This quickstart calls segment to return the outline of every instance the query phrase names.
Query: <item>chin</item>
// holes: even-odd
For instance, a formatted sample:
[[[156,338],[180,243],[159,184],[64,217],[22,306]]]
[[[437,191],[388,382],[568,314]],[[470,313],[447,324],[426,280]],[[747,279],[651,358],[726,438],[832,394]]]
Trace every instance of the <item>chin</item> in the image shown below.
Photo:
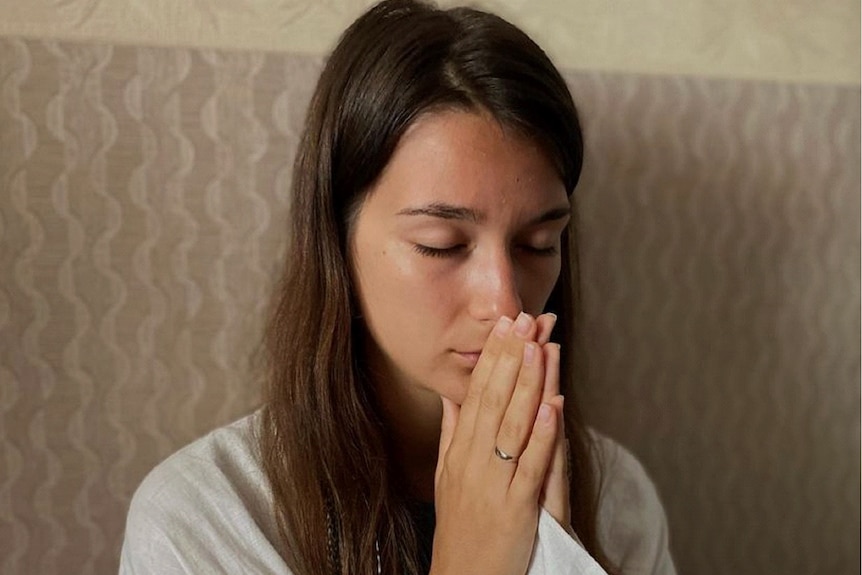
[[[440,390],[437,392],[440,397],[445,397],[458,405],[462,405],[466,397],[469,384],[469,377],[467,377],[462,385],[444,390]]]
[[[449,365],[445,367],[441,366],[414,380],[421,388],[434,395],[435,399],[445,397],[460,406],[465,400],[471,380],[472,368],[467,368],[461,365],[455,366]]]

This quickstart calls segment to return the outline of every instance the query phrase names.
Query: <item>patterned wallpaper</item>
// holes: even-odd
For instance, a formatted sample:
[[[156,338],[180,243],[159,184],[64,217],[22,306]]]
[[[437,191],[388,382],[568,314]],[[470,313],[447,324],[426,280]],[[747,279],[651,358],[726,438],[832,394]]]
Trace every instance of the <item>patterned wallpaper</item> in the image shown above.
[[[275,53],[42,41],[0,37],[0,448],[0,572],[6,574],[115,573],[128,498],[149,468],[180,445],[252,409],[258,400],[254,353],[267,294],[281,253],[291,159],[320,58]],[[579,196],[590,384],[582,400],[592,422],[636,451],[656,481],[670,518],[672,543],[680,574],[856,574],[860,561],[860,130],[859,87],[568,72],[587,129],[588,158]]]
[[[658,482],[666,504],[680,573],[855,574],[860,565],[860,133],[859,90],[779,84],[598,75],[571,75],[573,89],[584,110],[589,154],[582,185],[583,278],[591,386],[586,409],[595,424],[634,449]]]
[[[633,3],[620,0],[437,0],[440,6],[472,4],[498,12],[529,31],[561,66],[574,69],[661,74],[675,74],[859,85],[860,81],[860,0],[639,0]],[[124,44],[283,51],[321,55],[329,52],[341,31],[374,0],[281,0],[178,2],[171,0],[125,0],[119,3],[96,0],[0,0],[0,34],[45,39],[96,41]]]

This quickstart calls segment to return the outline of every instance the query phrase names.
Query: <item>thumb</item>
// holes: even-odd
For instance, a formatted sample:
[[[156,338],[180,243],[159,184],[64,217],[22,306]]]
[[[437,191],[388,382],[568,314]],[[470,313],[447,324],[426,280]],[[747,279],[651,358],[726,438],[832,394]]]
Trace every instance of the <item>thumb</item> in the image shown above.
[[[451,444],[460,411],[460,407],[453,401],[441,395],[442,407],[441,432],[439,446],[437,465],[435,473],[435,486],[439,481],[440,475],[446,455]]]
[[[564,529],[570,529],[571,519],[571,511],[569,499],[568,461],[563,420],[563,396],[557,395],[550,402],[558,411],[559,427],[553,456],[544,483],[540,502],[543,508],[551,514]]]

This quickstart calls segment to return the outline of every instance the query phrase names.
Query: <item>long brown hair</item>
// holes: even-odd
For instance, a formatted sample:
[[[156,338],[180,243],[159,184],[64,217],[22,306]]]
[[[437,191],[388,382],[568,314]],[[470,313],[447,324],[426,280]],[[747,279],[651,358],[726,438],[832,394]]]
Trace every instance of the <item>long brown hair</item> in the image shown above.
[[[405,130],[424,112],[445,108],[488,112],[502,124],[535,140],[552,159],[570,195],[581,172],[583,145],[576,109],[564,80],[541,49],[520,30],[495,15],[467,8],[441,10],[414,0],[387,0],[370,9],[345,31],[326,64],[309,107],[305,129],[294,166],[288,252],[267,335],[268,371],[260,441],[265,471],[272,486],[284,557],[296,575],[331,572],[339,565],[341,574],[376,573],[378,557],[384,574],[416,573],[417,541],[394,464],[389,457],[384,427],[363,361],[362,330],[349,272],[348,234],[352,219],[368,190],[385,167]],[[573,526],[589,552],[607,566],[596,535],[597,492],[590,443],[574,398],[577,303],[577,261],[573,226],[563,239],[561,275],[546,307],[559,315],[555,339],[561,343],[566,432],[571,445],[572,473],[571,496]]]

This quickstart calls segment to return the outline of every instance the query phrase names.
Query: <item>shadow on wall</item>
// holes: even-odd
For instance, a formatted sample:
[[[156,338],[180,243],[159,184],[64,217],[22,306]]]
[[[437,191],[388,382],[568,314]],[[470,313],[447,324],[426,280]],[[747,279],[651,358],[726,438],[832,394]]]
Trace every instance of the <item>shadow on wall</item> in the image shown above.
[[[680,573],[856,573],[860,562],[860,385],[860,134],[859,89],[716,80],[587,75],[569,76],[586,125],[589,154],[580,193],[582,272],[590,384],[585,393],[585,411],[596,426],[621,440],[640,456],[658,484],[669,514],[674,552]]]

